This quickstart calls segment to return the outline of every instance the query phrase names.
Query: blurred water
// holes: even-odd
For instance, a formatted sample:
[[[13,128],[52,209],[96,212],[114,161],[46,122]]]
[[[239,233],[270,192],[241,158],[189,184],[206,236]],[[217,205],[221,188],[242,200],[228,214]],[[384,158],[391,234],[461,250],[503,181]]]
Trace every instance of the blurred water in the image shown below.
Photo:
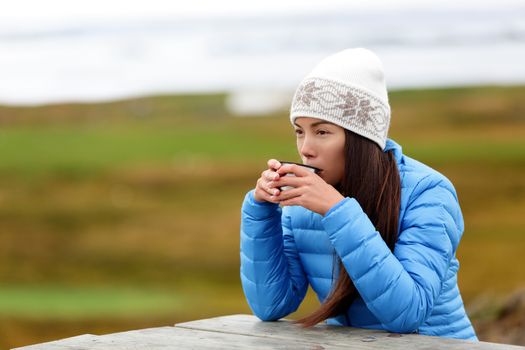
[[[525,82],[525,5],[502,8],[423,10],[363,10],[272,16],[189,18],[164,18],[109,21],[98,20],[42,24],[0,25],[0,103],[19,104],[34,104],[61,101],[81,101],[104,100],[137,95],[161,93],[268,90],[290,91],[313,66],[326,55],[348,47],[365,46],[376,51],[384,63],[389,88],[492,84],[520,84]]]

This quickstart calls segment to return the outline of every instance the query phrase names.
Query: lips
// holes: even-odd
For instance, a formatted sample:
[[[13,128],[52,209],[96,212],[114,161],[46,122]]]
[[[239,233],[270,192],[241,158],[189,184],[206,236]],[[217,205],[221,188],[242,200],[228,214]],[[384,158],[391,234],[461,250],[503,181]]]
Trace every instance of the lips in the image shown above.
[[[321,168],[314,166],[312,166],[318,169],[316,172],[316,174],[320,175],[321,174],[325,171]]]

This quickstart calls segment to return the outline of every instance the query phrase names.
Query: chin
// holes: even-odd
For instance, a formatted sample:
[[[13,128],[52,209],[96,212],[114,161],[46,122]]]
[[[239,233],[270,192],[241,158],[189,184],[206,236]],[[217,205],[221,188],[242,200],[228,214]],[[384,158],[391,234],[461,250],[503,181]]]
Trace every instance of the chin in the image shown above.
[[[322,177],[325,182],[331,185],[334,185],[335,181],[332,180],[328,178]]]

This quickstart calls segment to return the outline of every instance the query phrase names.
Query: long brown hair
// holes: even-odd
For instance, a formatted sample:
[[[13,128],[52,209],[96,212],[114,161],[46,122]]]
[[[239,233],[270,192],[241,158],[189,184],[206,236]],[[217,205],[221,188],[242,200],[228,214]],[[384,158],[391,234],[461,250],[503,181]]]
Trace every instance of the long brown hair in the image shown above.
[[[398,237],[398,226],[400,203],[400,180],[395,158],[392,151],[384,152],[375,143],[364,137],[345,129],[345,174],[340,184],[336,186],[342,195],[355,198],[383,238],[392,252]],[[334,267],[338,264],[339,275],[336,283],[327,297],[319,308],[311,314],[293,322],[305,327],[310,327],[329,318],[344,314],[359,294],[342,263],[341,258],[334,254]]]

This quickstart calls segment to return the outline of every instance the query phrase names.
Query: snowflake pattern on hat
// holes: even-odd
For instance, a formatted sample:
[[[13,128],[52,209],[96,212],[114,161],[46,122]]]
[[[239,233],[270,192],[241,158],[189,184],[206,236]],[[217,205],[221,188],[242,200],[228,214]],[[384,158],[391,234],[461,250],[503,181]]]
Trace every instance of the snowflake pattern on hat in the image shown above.
[[[298,100],[303,102],[304,104],[309,106],[311,102],[317,100],[317,99],[314,95],[317,91],[321,89],[321,88],[315,86],[315,82],[311,82],[303,86],[303,87],[298,94],[297,98]]]
[[[365,90],[360,88],[325,79],[315,78],[310,78],[299,86],[294,97],[291,108],[292,116],[305,116],[316,117],[327,120],[371,139],[381,145],[385,144],[389,125],[390,110],[383,102]]]

